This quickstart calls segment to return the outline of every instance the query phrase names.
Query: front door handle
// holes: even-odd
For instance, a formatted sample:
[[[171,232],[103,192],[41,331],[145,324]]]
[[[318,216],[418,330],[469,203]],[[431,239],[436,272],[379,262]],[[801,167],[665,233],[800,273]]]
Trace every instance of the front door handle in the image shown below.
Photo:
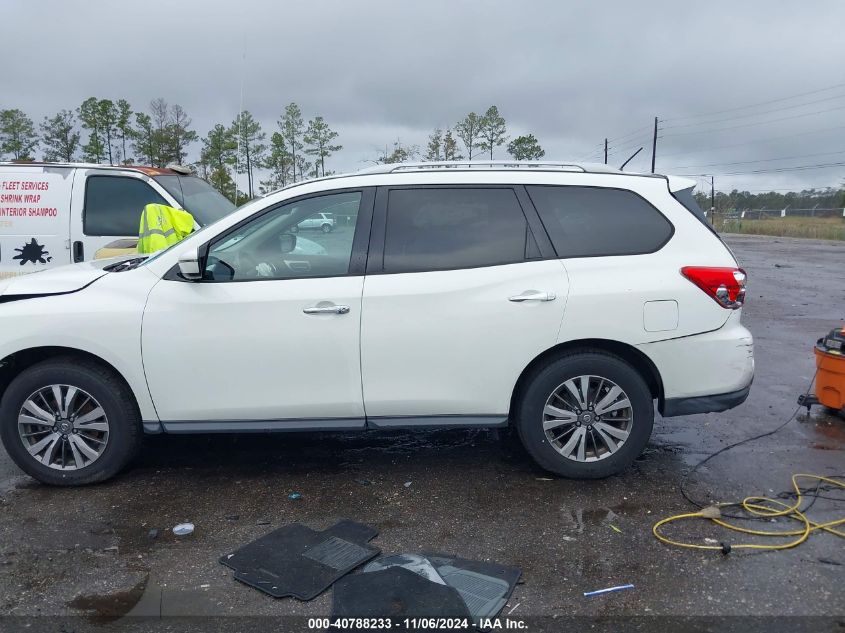
[[[512,302],[538,301],[542,301],[546,302],[556,300],[556,294],[551,292],[527,291],[521,294],[509,297],[508,300]]]
[[[319,305],[305,308],[302,310],[306,314],[346,314],[350,312],[349,306],[343,305]]]
[[[82,262],[84,259],[84,246],[82,241],[74,241],[73,244],[72,254],[72,258],[74,263]]]

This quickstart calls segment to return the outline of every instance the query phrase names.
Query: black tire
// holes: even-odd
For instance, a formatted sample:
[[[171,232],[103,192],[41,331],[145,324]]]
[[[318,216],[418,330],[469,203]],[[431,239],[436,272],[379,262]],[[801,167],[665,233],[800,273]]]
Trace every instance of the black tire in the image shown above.
[[[323,233],[330,233],[332,230],[332,225],[328,224],[323,224],[321,228],[322,228]]]
[[[12,381],[0,401],[0,438],[13,461],[25,472],[42,483],[59,486],[76,486],[100,482],[113,476],[126,466],[136,454],[140,446],[142,437],[140,413],[133,395],[123,380],[110,369],[89,360],[70,357],[63,357],[45,361],[26,369]],[[36,460],[25,447],[18,430],[18,415],[26,399],[37,390],[52,384],[70,385],[80,388],[92,396],[104,410],[109,423],[108,438],[105,448],[96,460],[76,470],[61,470],[49,467]]]
[[[565,477],[579,479],[597,479],[616,474],[627,468],[640,455],[647,444],[652,431],[654,414],[653,399],[645,380],[632,366],[617,356],[598,350],[584,350],[555,359],[533,373],[523,390],[516,407],[515,421],[520,438],[527,451],[542,468]],[[596,461],[577,461],[565,457],[552,446],[543,429],[543,410],[550,395],[568,379],[584,375],[600,376],[616,383],[628,396],[633,414],[628,437],[616,452]]]

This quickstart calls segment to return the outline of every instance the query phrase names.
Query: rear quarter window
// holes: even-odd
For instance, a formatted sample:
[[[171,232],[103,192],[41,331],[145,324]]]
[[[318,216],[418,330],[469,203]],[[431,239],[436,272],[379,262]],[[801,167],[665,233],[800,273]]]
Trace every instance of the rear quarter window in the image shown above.
[[[673,225],[650,203],[632,191],[620,189],[572,186],[543,186],[527,186],[528,192],[549,235],[559,257],[564,258],[645,254],[655,252],[668,242],[674,231]]]

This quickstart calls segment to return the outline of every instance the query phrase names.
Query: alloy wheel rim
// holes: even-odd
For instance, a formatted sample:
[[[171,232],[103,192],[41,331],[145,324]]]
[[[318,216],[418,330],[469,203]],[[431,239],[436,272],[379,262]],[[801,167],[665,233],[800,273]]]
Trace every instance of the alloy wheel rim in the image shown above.
[[[38,389],[25,399],[18,415],[18,432],[24,447],[34,460],[43,465],[56,470],[77,470],[87,467],[101,456],[107,445],[109,437],[109,423],[105,411],[93,396],[76,386],[61,384],[53,384]]]
[[[590,462],[605,459],[616,453],[628,439],[633,423],[633,410],[630,400],[624,390],[608,378],[592,375],[582,375],[566,380],[553,391],[545,403],[542,416],[542,425],[546,438],[552,447],[565,458],[578,462]]]

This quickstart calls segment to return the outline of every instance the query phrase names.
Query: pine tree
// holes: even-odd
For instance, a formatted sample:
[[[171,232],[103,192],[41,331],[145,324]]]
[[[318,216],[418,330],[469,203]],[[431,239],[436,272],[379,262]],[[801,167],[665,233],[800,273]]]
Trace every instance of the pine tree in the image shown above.
[[[136,125],[131,131],[132,145],[140,163],[147,165],[154,165],[158,153],[156,133],[150,115],[141,112],[135,113]]]
[[[200,162],[208,176],[208,181],[224,195],[237,204],[237,191],[229,169],[236,163],[237,145],[231,130],[218,123],[212,129],[202,141],[202,148],[200,158]]]
[[[197,133],[190,129],[191,121],[186,112],[179,104],[174,104],[170,109],[165,128],[165,139],[164,144],[166,151],[162,161],[165,165],[171,162],[182,164],[187,155],[187,146],[199,139]]]
[[[253,184],[254,172],[256,168],[263,168],[266,159],[267,145],[263,143],[266,135],[261,129],[260,123],[254,119],[250,112],[242,111],[232,123],[231,130],[237,144],[240,156],[236,166],[238,173],[246,173],[248,178],[248,195],[250,199],[254,197],[254,188]]]
[[[114,164],[114,157],[112,139],[115,133],[118,114],[115,103],[108,99],[102,99],[97,102],[97,111],[96,115],[99,121],[99,127],[103,140],[104,152],[108,159],[108,164]]]
[[[284,137],[281,133],[277,132],[271,134],[269,155],[264,164],[265,167],[270,170],[270,174],[266,180],[260,182],[260,191],[265,194],[285,186],[292,181],[291,170],[293,162]]]
[[[170,132],[168,128],[170,120],[169,107],[166,101],[162,98],[155,98],[150,103],[150,116],[153,132],[153,142],[151,145],[155,150],[155,154],[151,156],[150,164],[159,167],[164,167],[169,162],[168,157],[171,149],[170,144]]]
[[[462,160],[463,156],[458,151],[457,142],[454,138],[450,129],[447,129],[443,138],[443,156],[445,161],[451,161]]]
[[[541,147],[533,134],[519,136],[508,144],[507,151],[515,160],[537,160],[545,156],[545,152]]]
[[[289,150],[294,168],[293,173],[293,181],[296,182],[296,170],[300,166],[301,162],[297,160],[297,152],[303,148],[301,140],[303,129],[303,120],[300,108],[297,104],[292,102],[286,106],[284,113],[278,124]]]
[[[326,176],[325,167],[325,159],[334,153],[342,149],[342,145],[333,145],[332,142],[339,134],[332,130],[321,116],[318,116],[308,122],[308,128],[303,136],[304,143],[308,146],[304,153],[315,156],[315,167],[318,163],[323,176]]]
[[[479,148],[484,151],[489,151],[490,160],[493,159],[494,148],[500,146],[505,143],[508,139],[506,132],[506,123],[503,117],[500,115],[497,107],[493,104],[485,113],[481,118],[480,125],[480,137]]]
[[[383,153],[378,157],[377,162],[383,164],[392,164],[410,161],[417,157],[419,153],[419,149],[417,145],[406,146],[402,145],[401,140],[397,139],[393,144],[391,151],[386,145]]]
[[[14,160],[31,160],[35,149],[38,143],[38,139],[33,122],[24,112],[18,109],[0,110],[0,156],[10,153]]]
[[[435,128],[428,138],[427,151],[424,157],[425,161],[439,161],[443,160],[443,131],[439,128]]]
[[[81,104],[77,111],[82,127],[89,131],[88,140],[82,147],[83,155],[84,160],[95,163],[101,163],[106,156],[105,141],[105,134],[102,128],[99,100],[95,97],[90,97]]]
[[[40,126],[41,134],[41,143],[44,149],[43,160],[50,162],[74,162],[80,143],[80,134],[76,127],[76,122],[73,112],[68,110],[62,110],[53,117],[45,117]]]
[[[455,125],[454,129],[457,136],[463,143],[468,153],[468,160],[472,160],[474,151],[479,148],[482,118],[478,116],[475,112],[470,112],[466,117]]]
[[[120,99],[115,104],[117,113],[115,125],[116,142],[119,142],[119,158],[118,163],[127,164],[133,162],[127,151],[127,139],[132,139],[132,128],[131,124],[132,110],[129,102],[124,99]]]

